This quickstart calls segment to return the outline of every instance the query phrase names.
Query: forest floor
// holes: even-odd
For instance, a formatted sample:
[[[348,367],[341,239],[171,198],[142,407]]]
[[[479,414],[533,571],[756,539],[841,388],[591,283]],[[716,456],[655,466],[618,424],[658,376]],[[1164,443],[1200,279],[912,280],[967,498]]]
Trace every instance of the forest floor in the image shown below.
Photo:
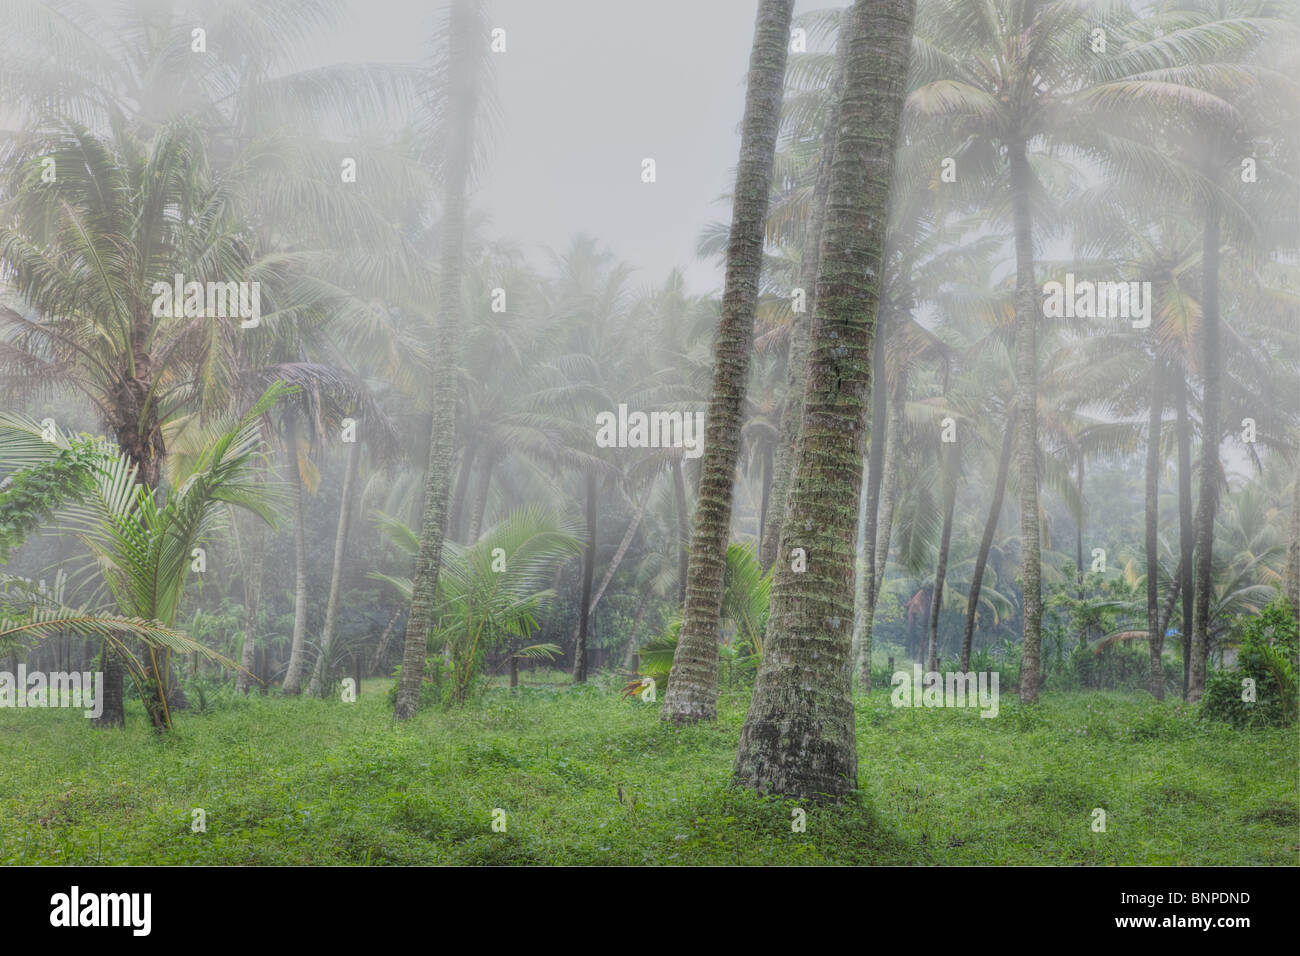
[[[838,806],[759,798],[727,786],[748,696],[736,688],[724,692],[716,725],[675,728],[658,721],[658,705],[619,697],[618,684],[602,678],[584,687],[523,687],[516,697],[499,688],[461,710],[422,714],[405,725],[393,724],[385,680],[366,681],[357,703],[214,695],[207,713],[181,712],[174,733],[155,739],[135,701],[124,732],[95,731],[79,711],[0,709],[0,863],[17,864],[801,864],[1289,864],[1300,862],[1300,803],[1295,729],[1245,733],[1198,720],[1187,706],[1116,693],[1047,694],[1036,708],[1022,708],[1005,694],[998,718],[980,718],[977,709],[894,709],[887,687],[857,701],[860,793]],[[1093,830],[1097,808],[1105,811],[1105,832]],[[202,809],[206,830],[195,833],[196,809]]]

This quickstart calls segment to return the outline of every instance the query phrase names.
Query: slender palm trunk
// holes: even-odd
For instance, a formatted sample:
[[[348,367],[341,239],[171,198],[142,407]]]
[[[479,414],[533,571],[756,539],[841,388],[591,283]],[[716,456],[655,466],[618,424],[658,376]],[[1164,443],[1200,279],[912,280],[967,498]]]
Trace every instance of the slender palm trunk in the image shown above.
[[[579,614],[579,625],[575,648],[573,678],[575,683],[584,683],[587,679],[587,642],[591,611],[591,601],[597,539],[597,499],[598,483],[595,471],[589,469],[586,474],[586,541],[583,563],[583,575]]]
[[[869,656],[871,652],[874,611],[878,602],[891,543],[893,519],[898,499],[898,490],[904,454],[903,442],[908,373],[905,365],[899,372],[897,386],[890,400],[885,455],[885,463],[880,515],[875,546],[874,579],[870,606],[864,619],[864,631],[861,648],[863,654]]]
[[[968,601],[963,634],[960,669],[963,673],[969,671],[973,640],[973,632],[978,609],[983,577],[1002,510],[1015,432],[1014,411],[1007,421],[996,474],[993,495],[976,558]]]
[[[367,670],[367,674],[374,674],[382,660],[392,634],[401,612],[401,607],[393,611],[371,657]]]
[[[358,468],[360,443],[353,442],[347,452],[330,583],[320,645],[320,652],[309,685],[308,694],[319,697],[328,678],[337,626],[338,607],[342,588],[342,572],[346,554],[356,475]]]
[[[1285,593],[1290,604],[1293,615],[1300,621],[1300,476],[1293,481],[1293,496],[1290,535],[1285,573]]]
[[[751,358],[769,196],[782,97],[793,0],[759,0],[751,55],[720,321],[714,344],[714,370],[688,570],[684,615],[661,715],[664,720],[690,721],[715,719],[718,675],[718,633],[726,550],[732,514],[733,490],[743,418],[743,406]]]
[[[1158,621],[1158,633],[1165,634],[1167,630],[1181,590],[1181,576],[1182,568],[1181,561],[1174,574],[1163,609]]]
[[[475,493],[473,508],[471,512],[469,528],[465,540],[466,545],[473,545],[481,535],[483,522],[494,469],[498,460],[499,454],[497,448],[492,448],[483,459],[480,466],[480,481]]]
[[[590,600],[588,611],[589,615],[594,613],[598,604],[628,551],[648,505],[649,495],[644,496],[626,530],[615,553],[609,562],[600,582]],[[578,640],[578,627],[574,629],[574,642]]]
[[[288,438],[289,464],[294,513],[295,571],[295,587],[294,620],[290,656],[281,692],[286,695],[298,695],[301,691],[302,677],[304,665],[307,607],[307,557],[303,485],[298,456],[296,412],[290,412]]]
[[[1161,658],[1163,646],[1163,633],[1160,629],[1158,532],[1160,449],[1163,406],[1163,390],[1162,371],[1158,359],[1153,366],[1147,438],[1145,497],[1145,541],[1147,576],[1147,605],[1148,639],[1150,658],[1149,691],[1158,701],[1164,697],[1164,676]]]
[[[947,461],[944,468],[943,483],[943,524],[930,609],[927,671],[937,671],[939,664],[938,628],[950,546],[956,490],[959,478],[960,456],[955,442],[946,448]],[[946,452],[941,445],[941,455]]]
[[[471,441],[464,449],[453,495],[446,533],[452,541],[461,541],[461,527],[463,523],[464,506],[477,454],[477,444]]]
[[[624,669],[636,669],[639,654],[639,646],[636,641],[644,616],[649,606],[650,599],[654,591],[648,587],[643,590],[642,595],[635,613],[632,627],[629,634],[628,643],[623,662]]]
[[[735,781],[756,791],[810,799],[842,796],[858,786],[850,653],[853,615],[857,514],[871,376],[871,359],[883,264],[884,237],[899,121],[905,92],[914,9],[913,0],[858,0],[849,16],[850,39],[818,280],[804,407],[785,522],[773,579],[771,609],[763,657],[741,736],[735,768]],[[807,571],[796,573],[783,556],[796,546],[808,552]]]
[[[854,656],[859,686],[863,693],[870,694],[872,687],[871,658],[871,619],[874,615],[877,570],[876,565],[876,552],[877,529],[886,447],[888,440],[885,367],[884,358],[886,338],[883,329],[879,329],[873,346],[872,393],[872,406],[863,521],[861,527],[861,549],[863,557],[863,574],[857,593],[857,611],[855,615]]]
[[[1205,224],[1203,251],[1204,288],[1202,298],[1202,362],[1204,379],[1200,487],[1196,517],[1194,621],[1188,692],[1188,702],[1197,702],[1204,692],[1209,638],[1209,609],[1212,584],[1212,561],[1214,526],[1219,486],[1219,406],[1220,402],[1219,307],[1219,219],[1217,210],[1209,210]]]
[[[1085,499],[1085,458],[1082,447],[1077,450],[1076,471],[1076,485],[1079,497],[1079,511],[1076,523],[1076,596],[1078,600],[1082,601],[1084,597],[1084,554],[1083,541],[1086,504]]]
[[[236,692],[243,694],[248,694],[256,667],[256,650],[259,633],[259,620],[265,548],[265,525],[257,515],[248,514],[244,518],[245,532],[241,535],[246,553],[246,561],[242,577],[245,614],[244,641],[240,659],[241,669],[236,675]]]
[[[678,526],[678,603],[684,603],[686,594],[689,560],[690,524],[682,460],[678,459],[673,466],[674,498],[676,515]]]
[[[472,155],[477,97],[475,66],[478,24],[472,2],[454,0],[450,9],[449,52],[449,91],[447,107],[451,113],[447,160],[444,172],[444,200],[439,255],[439,284],[437,298],[437,343],[431,439],[424,494],[420,541],[413,580],[413,596],[404,641],[403,660],[394,712],[396,720],[410,719],[417,712],[445,530],[454,444],[457,381],[456,377],[463,270],[463,248],[467,211],[467,191]]]
[[[1036,326],[1039,316],[1037,309],[1029,190],[1032,179],[1024,141],[1009,144],[1009,156],[1017,270],[1015,295],[1016,405],[1019,438],[1016,452],[1020,495],[1023,594],[1023,633],[1020,698],[1025,703],[1037,702],[1041,675],[1041,568],[1038,487]]]
[[[789,352],[787,359],[785,402],[783,407],[774,465],[773,496],[774,505],[760,544],[760,564],[766,571],[777,557],[777,549],[788,497],[793,451],[798,437],[808,360],[809,329],[815,305],[816,284],[832,162],[838,130],[839,93],[842,87],[843,60],[847,51],[846,31],[841,29],[837,46],[837,71],[831,85],[831,101],[823,131],[816,178],[801,246],[800,286],[805,294],[805,311],[792,313]]]
[[[773,478],[774,455],[772,442],[765,442],[761,454],[761,488],[757,539],[760,544],[760,550],[766,531]]]
[[[1179,504],[1180,584],[1182,604],[1182,617],[1181,628],[1184,671],[1182,691],[1183,698],[1187,699],[1190,676],[1191,641],[1194,613],[1193,562],[1194,546],[1191,453],[1191,426],[1188,414],[1186,372],[1174,376],[1177,420]]]

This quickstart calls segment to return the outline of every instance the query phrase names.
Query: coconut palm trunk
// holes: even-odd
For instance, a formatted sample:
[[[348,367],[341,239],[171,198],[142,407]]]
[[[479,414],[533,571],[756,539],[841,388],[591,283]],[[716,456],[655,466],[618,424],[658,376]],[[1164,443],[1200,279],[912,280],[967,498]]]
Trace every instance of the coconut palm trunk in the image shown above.
[[[1038,486],[1036,326],[1040,315],[1037,305],[1029,192],[1032,179],[1025,143],[1017,140],[1008,146],[1016,261],[1015,315],[1017,446],[1016,454],[1020,497],[1023,593],[1023,638],[1020,689],[1020,700],[1026,703],[1037,702],[1041,675],[1041,568]]]
[[[871,619],[874,615],[877,570],[876,563],[876,541],[885,455],[888,438],[884,353],[886,339],[881,329],[873,344],[872,393],[872,407],[866,479],[867,483],[862,528],[863,573],[858,587],[853,644],[855,651],[855,668],[861,690],[869,695],[872,688],[871,657]]]
[[[475,69],[478,18],[470,0],[455,0],[450,8],[448,91],[449,130],[443,186],[443,215],[439,247],[437,309],[437,346],[429,459],[426,471],[420,540],[413,579],[413,594],[405,635],[402,666],[394,712],[396,720],[410,719],[417,712],[445,532],[454,448],[457,379],[456,374],[463,272],[463,250],[477,101]]]
[[[246,695],[251,687],[252,676],[256,669],[256,654],[265,548],[265,525],[258,516],[248,515],[242,519],[245,529],[241,537],[245,549],[246,557],[242,578],[245,615],[244,639],[240,663],[242,669],[236,675],[236,692]]]
[[[1000,453],[990,509],[984,527],[975,563],[966,612],[961,651],[960,670],[964,673],[969,671],[975,621],[977,616],[983,577],[1002,510],[1015,434],[1014,412],[1008,419]]]
[[[784,83],[793,0],[759,0],[750,62],[720,320],[714,343],[714,369],[688,569],[684,615],[661,715],[664,720],[690,721],[715,719],[718,675],[718,636],[726,551],[730,530],[734,484],[743,420],[743,406],[751,358],[769,196]]]
[[[1286,571],[1286,593],[1294,614],[1300,622],[1300,476],[1293,483],[1293,498],[1292,519]]]
[[[478,539],[481,533],[493,472],[499,458],[500,453],[497,448],[492,447],[480,463],[480,481],[476,490],[470,518],[470,522],[465,541],[466,545],[473,545]]]
[[[321,637],[320,651],[308,688],[309,695],[320,697],[328,677],[337,625],[338,608],[342,587],[342,573],[346,554],[356,475],[358,469],[360,442],[353,442],[347,452],[332,567],[330,585]]]
[[[1163,646],[1163,633],[1160,628],[1158,529],[1161,424],[1163,409],[1163,390],[1162,371],[1158,359],[1153,365],[1149,417],[1147,431],[1147,448],[1145,486],[1145,541],[1147,576],[1147,603],[1148,639],[1150,658],[1149,691],[1158,701],[1164,697],[1164,678],[1161,657]]]
[[[304,666],[307,606],[307,556],[303,483],[299,457],[296,411],[289,410],[288,449],[290,483],[294,508],[295,583],[294,618],[290,655],[281,692],[286,695],[298,695],[301,691],[302,677]]]
[[[1200,488],[1196,512],[1196,532],[1194,613],[1188,693],[1188,702],[1197,702],[1204,692],[1209,638],[1208,618],[1212,584],[1212,561],[1214,524],[1219,487],[1219,411],[1221,383],[1219,312],[1219,263],[1220,223],[1217,207],[1208,209],[1204,232],[1202,258],[1204,285],[1202,297],[1202,346],[1203,398]]]
[[[597,539],[597,503],[598,481],[594,468],[586,471],[586,538],[583,561],[582,591],[580,601],[578,631],[575,646],[573,677],[574,683],[584,683],[587,679],[587,644],[591,613],[591,602]]]
[[[674,501],[678,528],[678,602],[684,604],[686,593],[689,559],[690,522],[682,460],[678,459],[673,466]]]
[[[927,670],[933,672],[939,669],[938,627],[950,547],[956,491],[959,476],[960,456],[955,442],[946,448],[941,448],[941,452],[948,460],[944,463],[943,486],[943,522],[935,576],[935,583],[930,606]]]
[[[800,284],[805,296],[805,311],[792,313],[789,353],[787,359],[786,391],[773,467],[772,509],[760,545],[760,563],[766,571],[775,559],[788,496],[792,458],[800,424],[808,358],[809,328],[815,304],[816,283],[832,161],[838,130],[839,95],[842,79],[842,62],[847,48],[846,31],[841,30],[837,48],[837,71],[831,85],[831,100],[823,130],[817,173],[801,247]]]
[[[907,77],[914,0],[858,0],[848,17],[849,42],[840,112],[840,133],[833,162],[817,287],[803,416],[794,461],[794,473],[772,586],[771,610],[762,661],[741,735],[735,769],[736,782],[757,791],[813,799],[842,796],[857,787],[857,761],[850,658],[854,595],[855,542],[873,346],[894,154]],[[784,556],[797,546],[807,552],[807,571],[796,572]]]

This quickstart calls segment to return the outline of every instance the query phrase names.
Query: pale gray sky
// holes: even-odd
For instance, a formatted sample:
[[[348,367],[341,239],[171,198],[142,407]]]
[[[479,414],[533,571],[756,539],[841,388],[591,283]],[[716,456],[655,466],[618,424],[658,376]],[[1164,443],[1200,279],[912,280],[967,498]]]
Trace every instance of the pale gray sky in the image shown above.
[[[659,283],[675,265],[683,268],[695,292],[721,288],[720,270],[695,258],[694,249],[701,227],[711,220],[730,221],[730,206],[716,200],[732,188],[756,0],[492,0],[491,23],[506,30],[507,52],[495,58],[505,126],[491,165],[475,196],[476,206],[490,215],[489,234],[516,241],[537,258],[539,245],[562,250],[579,231],[596,236],[637,269],[636,281]],[[440,4],[402,0],[353,0],[354,17],[314,51],[319,61],[413,62],[423,57]],[[656,160],[657,183],[641,183],[641,160],[648,156]],[[796,11],[844,5],[843,0],[800,1]]]

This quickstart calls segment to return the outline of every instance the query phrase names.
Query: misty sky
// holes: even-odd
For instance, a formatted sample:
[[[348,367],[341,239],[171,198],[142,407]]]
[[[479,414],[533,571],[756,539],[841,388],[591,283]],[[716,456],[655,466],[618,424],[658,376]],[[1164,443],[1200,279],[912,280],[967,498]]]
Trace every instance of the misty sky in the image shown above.
[[[579,231],[598,237],[637,269],[636,283],[660,283],[674,265],[682,267],[694,292],[721,288],[721,270],[693,255],[698,235],[707,221],[730,221],[730,207],[717,199],[732,188],[756,0],[656,0],[652,4],[601,0],[493,0],[492,23],[507,30],[507,52],[496,57],[496,77],[506,122],[491,166],[473,198],[477,208],[490,216],[489,236],[517,241],[539,263],[541,245],[561,251]],[[437,7],[408,0],[351,0],[352,17],[315,51],[321,61],[415,62],[425,56]],[[658,182],[646,185],[639,180],[643,157],[656,159]],[[846,5],[840,0],[799,1],[796,11]]]

